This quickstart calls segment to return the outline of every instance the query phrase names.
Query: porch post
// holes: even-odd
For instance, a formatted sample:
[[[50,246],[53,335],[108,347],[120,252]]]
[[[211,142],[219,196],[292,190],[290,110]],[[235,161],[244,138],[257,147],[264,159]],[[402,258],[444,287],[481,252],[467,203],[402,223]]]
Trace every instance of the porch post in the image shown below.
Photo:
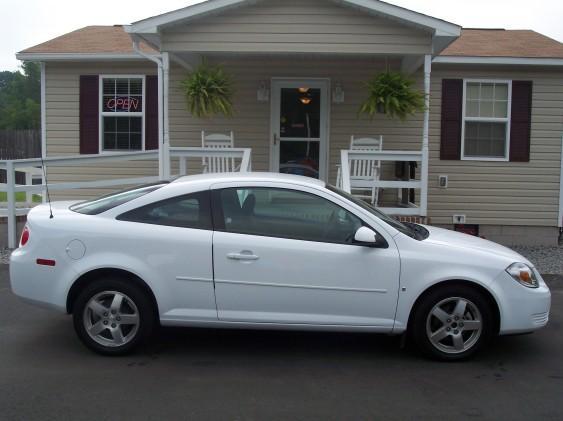
[[[428,214],[428,189],[429,155],[429,134],[430,104],[430,95],[431,67],[432,55],[425,55],[424,60],[424,82],[425,106],[423,132],[422,157],[421,174],[421,193],[420,206],[421,216],[426,217]]]
[[[170,145],[169,122],[169,80],[170,64],[169,53],[163,51],[162,55],[163,67],[163,116],[164,123],[163,132],[163,161],[162,159],[163,166],[164,178],[170,178],[171,174],[170,152],[169,151]]]
[[[164,124],[163,113],[163,74],[162,67],[159,63],[157,66],[158,84],[157,82],[158,96],[158,155],[159,177],[161,180],[165,179],[164,172],[164,143],[163,128]]]

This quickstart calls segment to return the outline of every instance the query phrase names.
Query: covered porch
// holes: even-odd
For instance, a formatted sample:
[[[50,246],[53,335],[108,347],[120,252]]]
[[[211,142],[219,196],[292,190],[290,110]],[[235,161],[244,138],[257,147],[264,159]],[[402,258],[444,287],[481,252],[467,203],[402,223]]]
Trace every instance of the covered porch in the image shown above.
[[[135,51],[153,61],[158,68],[159,106],[161,152],[160,157],[161,177],[172,174],[167,155],[170,147],[201,146],[201,133],[234,133],[234,147],[252,148],[252,169],[259,171],[289,172],[310,176],[335,184],[339,168],[343,174],[341,186],[345,189],[359,187],[383,189],[377,204],[391,214],[427,216],[429,111],[431,67],[432,57],[459,36],[460,28],[455,25],[378,1],[277,1],[212,0],[207,2],[137,22],[125,28],[132,38]],[[367,98],[365,83],[378,74],[389,69],[402,72],[415,80],[417,89],[425,93],[426,110],[404,121],[392,120],[381,114],[372,119],[359,115],[360,104]],[[218,116],[208,119],[195,118],[186,109],[182,80],[203,61],[222,67],[234,82],[233,117]],[[382,170],[378,179],[358,182],[345,171],[350,161],[360,157],[351,149],[351,137],[383,138],[382,151],[362,151],[361,159],[380,161]],[[141,50],[140,43],[148,44],[160,53],[152,55]]]

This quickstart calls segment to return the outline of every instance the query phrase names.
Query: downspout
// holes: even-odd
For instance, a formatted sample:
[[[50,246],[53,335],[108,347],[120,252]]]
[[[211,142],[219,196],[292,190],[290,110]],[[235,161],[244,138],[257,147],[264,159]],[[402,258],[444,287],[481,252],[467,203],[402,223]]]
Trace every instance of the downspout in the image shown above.
[[[159,125],[158,136],[159,146],[158,150],[159,168],[159,177],[161,180],[169,178],[169,170],[167,175],[166,168],[170,166],[166,162],[165,146],[164,139],[164,128],[165,124],[163,108],[163,95],[164,91],[163,80],[163,61],[161,56],[148,54],[142,51],[139,47],[139,40],[138,36],[132,34],[131,36],[133,40],[133,50],[141,56],[157,64],[158,80],[158,117]]]

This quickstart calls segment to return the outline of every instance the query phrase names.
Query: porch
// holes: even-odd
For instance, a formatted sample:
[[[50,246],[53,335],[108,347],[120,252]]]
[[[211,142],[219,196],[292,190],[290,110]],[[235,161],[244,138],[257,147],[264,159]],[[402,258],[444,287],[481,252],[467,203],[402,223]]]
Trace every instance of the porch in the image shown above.
[[[199,60],[221,65],[233,78],[235,85],[234,105],[235,111],[233,117],[216,116],[209,119],[198,119],[187,113],[181,83],[187,73],[197,65],[189,53],[162,53],[171,62],[168,77],[168,107],[169,141],[162,140],[164,147],[201,146],[201,131],[208,133],[234,133],[234,146],[252,149],[252,166],[255,171],[289,172],[318,178],[336,185],[338,168],[343,168],[350,159],[355,159],[359,156],[350,150],[351,137],[383,137],[383,151],[359,154],[365,159],[382,162],[381,176],[372,183],[350,179],[350,187],[379,188],[381,193],[378,205],[386,212],[395,215],[427,216],[429,111],[417,114],[405,121],[392,120],[380,113],[373,120],[358,113],[361,104],[367,97],[364,84],[375,75],[389,68],[407,72],[416,82],[417,89],[425,92],[427,104],[430,100],[431,55],[386,57],[375,55],[335,56],[275,55],[260,54],[244,55],[207,54],[199,56]],[[343,157],[342,151],[348,151],[347,159]],[[303,105],[300,100],[311,101]]]

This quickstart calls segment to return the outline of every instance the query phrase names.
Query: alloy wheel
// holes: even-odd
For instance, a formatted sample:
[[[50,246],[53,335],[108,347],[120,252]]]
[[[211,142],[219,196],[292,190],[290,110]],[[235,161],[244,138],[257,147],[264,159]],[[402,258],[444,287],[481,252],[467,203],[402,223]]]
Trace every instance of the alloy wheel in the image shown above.
[[[483,329],[483,320],[480,312],[477,306],[468,299],[460,297],[451,297],[443,300],[437,303],[428,314],[426,322],[426,334],[431,344],[438,350],[448,354],[460,354],[472,348],[478,341]]]
[[[83,319],[84,328],[89,336],[96,342],[101,345],[108,347],[120,347],[130,342],[135,336],[139,328],[140,318],[138,309],[132,299],[122,292],[114,291],[103,291],[91,297],[84,308]]]

